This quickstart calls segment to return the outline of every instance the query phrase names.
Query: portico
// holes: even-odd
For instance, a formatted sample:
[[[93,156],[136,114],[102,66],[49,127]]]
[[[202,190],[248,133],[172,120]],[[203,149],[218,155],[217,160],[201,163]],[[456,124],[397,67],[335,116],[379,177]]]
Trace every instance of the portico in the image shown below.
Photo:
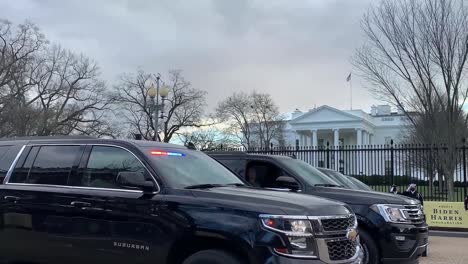
[[[337,147],[347,145],[356,145],[360,146],[373,144],[374,127],[369,121],[362,117],[338,110],[328,106],[322,106],[306,113],[301,116],[290,121],[289,123],[296,136],[296,143],[300,146],[316,147],[329,145]]]
[[[361,128],[344,128],[340,129],[324,129],[302,130],[295,130],[297,137],[299,146],[309,146],[311,147],[326,146],[328,142],[329,146],[359,145],[368,145],[372,144],[372,132],[365,130]]]

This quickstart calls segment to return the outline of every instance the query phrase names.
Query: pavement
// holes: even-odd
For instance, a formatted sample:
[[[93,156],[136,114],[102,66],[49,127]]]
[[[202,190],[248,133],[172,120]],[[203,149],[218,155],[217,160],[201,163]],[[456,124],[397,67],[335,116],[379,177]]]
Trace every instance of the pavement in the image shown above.
[[[441,234],[431,234],[429,238],[429,244],[428,257],[420,257],[420,264],[468,264],[468,237],[454,237],[453,231],[451,237],[447,236],[437,236]],[[454,234],[460,236],[464,234],[462,234]]]

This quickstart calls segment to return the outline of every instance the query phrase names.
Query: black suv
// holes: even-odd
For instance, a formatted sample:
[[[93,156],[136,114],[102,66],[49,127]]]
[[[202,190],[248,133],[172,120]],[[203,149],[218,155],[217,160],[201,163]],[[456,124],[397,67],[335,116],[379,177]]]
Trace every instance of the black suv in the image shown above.
[[[250,182],[255,186],[265,188],[298,192],[328,198],[347,203],[352,208],[358,219],[360,239],[364,254],[363,263],[375,264],[380,262],[389,263],[417,263],[420,256],[425,251],[428,241],[428,229],[419,201],[397,195],[337,188],[340,184],[336,182],[315,168],[303,161],[284,156],[252,154],[241,152],[213,152],[208,154],[236,173],[240,178]]]
[[[276,264],[335,263],[359,263],[361,258],[356,218],[348,206],[338,202],[312,196],[255,189],[246,185],[227,169],[203,153],[176,145],[143,141],[102,140],[78,137],[47,139],[40,138],[7,140],[0,141],[0,203],[0,260],[10,262],[19,261],[41,263],[152,263],[216,264],[267,263]]]

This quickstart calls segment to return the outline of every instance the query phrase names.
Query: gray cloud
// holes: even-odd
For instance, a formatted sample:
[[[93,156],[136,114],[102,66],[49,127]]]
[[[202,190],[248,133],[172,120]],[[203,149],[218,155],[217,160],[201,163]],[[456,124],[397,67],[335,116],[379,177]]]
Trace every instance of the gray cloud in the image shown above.
[[[67,0],[2,0],[1,17],[17,23],[29,19],[39,25],[49,38],[65,47],[85,54],[99,62],[104,77],[110,84],[120,73],[133,71],[139,67],[147,71],[162,72],[172,69],[182,69],[186,77],[194,86],[208,91],[210,107],[231,92],[240,90],[245,91],[257,90],[271,93],[284,112],[297,108],[308,109],[315,105],[327,104],[340,108],[349,108],[349,89],[345,79],[351,69],[349,58],[362,42],[359,21],[372,0],[304,0],[300,1],[280,0],[273,1],[259,0],[195,0],[191,1],[175,0]],[[355,107],[368,109],[374,101],[355,76],[353,80]]]

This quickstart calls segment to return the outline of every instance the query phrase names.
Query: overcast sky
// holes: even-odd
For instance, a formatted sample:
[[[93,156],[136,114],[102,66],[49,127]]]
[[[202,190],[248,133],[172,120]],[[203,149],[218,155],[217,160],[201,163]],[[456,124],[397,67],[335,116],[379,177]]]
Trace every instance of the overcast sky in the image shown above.
[[[271,93],[283,112],[298,108],[305,110],[325,104],[342,109],[350,109],[349,86],[345,79],[352,69],[350,58],[363,41],[359,23],[362,16],[369,7],[371,0],[171,0],[0,0],[0,17],[18,23],[28,19],[37,24],[51,41],[95,59],[100,65],[104,77],[110,85],[120,73],[134,71],[139,67],[147,71],[164,73],[171,69],[182,69],[185,77],[196,87],[208,91],[208,100],[211,107],[227,95],[239,90],[246,91],[254,90]],[[365,83],[353,75],[353,106],[368,111],[371,105],[377,103],[364,87]]]

